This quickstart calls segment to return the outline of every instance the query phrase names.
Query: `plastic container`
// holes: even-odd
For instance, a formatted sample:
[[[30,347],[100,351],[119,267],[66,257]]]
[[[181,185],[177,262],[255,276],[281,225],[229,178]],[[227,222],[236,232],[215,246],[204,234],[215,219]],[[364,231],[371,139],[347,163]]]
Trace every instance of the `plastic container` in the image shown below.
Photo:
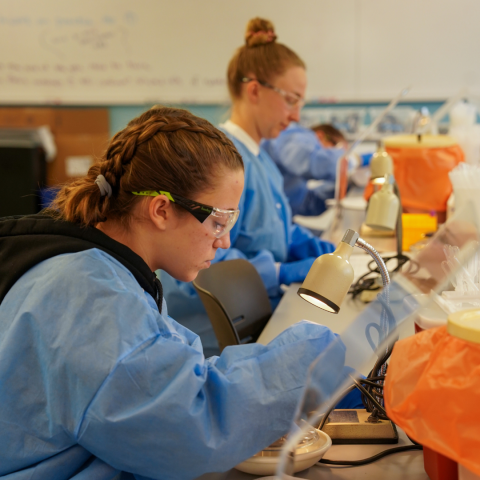
[[[478,379],[478,367],[480,363],[480,308],[451,313],[448,317],[447,326],[428,330],[418,335],[414,335],[397,342],[389,362],[389,368],[384,390],[386,411],[390,419],[406,432],[406,434],[424,446],[424,459],[425,469],[431,480],[449,480],[459,478],[459,471],[464,477],[470,473],[480,476],[480,413],[478,406],[480,399],[480,383]],[[456,464],[461,464],[463,468],[458,468]]]
[[[444,135],[424,135],[399,135],[383,138],[386,151],[393,159],[395,179],[401,194],[402,205],[405,212],[418,213],[427,213],[433,210],[445,218],[448,198],[452,191],[452,186],[448,175],[451,170],[464,160],[464,153],[454,138]]]
[[[404,214],[402,216],[402,226],[403,230],[402,251],[408,251],[412,245],[424,239],[427,234],[434,233],[437,229],[437,219],[435,215],[423,214]]]
[[[367,204],[366,200],[362,197],[346,197],[342,199],[341,198],[340,202],[342,209],[342,224],[344,230],[349,228],[354,230],[359,231],[363,222],[365,219]]]
[[[436,305],[432,305],[431,307],[427,307],[419,311],[414,321],[415,333],[419,333],[423,331],[431,328],[435,328],[443,326],[447,323],[447,315],[441,308]]]
[[[456,462],[437,452],[425,446],[423,447],[424,462],[424,467],[427,474],[431,480],[458,480],[458,466]]]
[[[427,329],[440,327],[446,325],[448,316],[446,312],[441,307],[434,303],[424,307],[420,307],[418,306],[427,301],[430,296],[426,294],[422,294],[420,295],[411,295],[406,297],[404,301],[406,307],[410,312],[415,312],[414,323],[415,333],[419,333]]]
[[[424,446],[424,468],[431,480],[480,480],[480,477],[463,466],[439,453]],[[448,316],[448,332],[452,335],[465,340],[480,343],[480,311],[476,309],[465,311],[457,312]]]
[[[323,456],[332,444],[331,438],[324,432],[313,428],[304,438],[302,442],[297,447],[295,451],[294,464],[294,473],[304,470],[316,464]],[[284,442],[284,436],[275,443],[236,466],[235,468],[243,472],[255,475],[274,475],[277,468],[280,455]]]

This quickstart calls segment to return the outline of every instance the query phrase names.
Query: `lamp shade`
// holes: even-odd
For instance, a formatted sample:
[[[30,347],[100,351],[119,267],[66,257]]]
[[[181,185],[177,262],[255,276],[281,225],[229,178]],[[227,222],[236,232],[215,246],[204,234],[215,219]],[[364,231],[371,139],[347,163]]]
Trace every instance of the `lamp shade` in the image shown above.
[[[389,175],[393,174],[393,162],[392,158],[386,151],[382,143],[373,155],[370,162],[371,178],[374,183],[378,183],[383,184],[385,180],[385,175]]]
[[[349,261],[349,259],[359,234],[350,229],[347,232],[352,232],[347,239],[347,233],[344,238],[339,244],[336,250],[330,254],[324,254],[316,259],[303,283],[302,287],[298,291],[298,295],[310,303],[331,313],[338,313],[341,305],[354,279],[354,271]]]
[[[393,231],[395,228],[400,205],[399,200],[393,191],[393,185],[392,185],[386,181],[385,182],[380,190],[372,195],[369,202],[365,223],[369,227],[378,230],[382,230]]]

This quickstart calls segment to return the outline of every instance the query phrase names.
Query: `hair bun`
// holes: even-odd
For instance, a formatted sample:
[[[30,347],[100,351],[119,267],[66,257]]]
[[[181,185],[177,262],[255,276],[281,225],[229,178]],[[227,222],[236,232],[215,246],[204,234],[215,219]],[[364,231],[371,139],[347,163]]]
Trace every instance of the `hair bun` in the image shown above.
[[[267,20],[257,17],[248,22],[245,35],[245,42],[247,47],[253,47],[270,43],[274,42],[277,38],[275,32],[273,23]]]

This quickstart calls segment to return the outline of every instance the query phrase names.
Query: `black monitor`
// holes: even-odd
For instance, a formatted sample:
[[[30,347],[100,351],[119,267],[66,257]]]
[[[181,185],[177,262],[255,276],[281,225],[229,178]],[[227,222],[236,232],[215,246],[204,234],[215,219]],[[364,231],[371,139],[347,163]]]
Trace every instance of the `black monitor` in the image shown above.
[[[46,178],[46,165],[45,154],[37,129],[0,129],[0,217],[38,213],[42,209],[40,194],[40,189],[45,188]]]

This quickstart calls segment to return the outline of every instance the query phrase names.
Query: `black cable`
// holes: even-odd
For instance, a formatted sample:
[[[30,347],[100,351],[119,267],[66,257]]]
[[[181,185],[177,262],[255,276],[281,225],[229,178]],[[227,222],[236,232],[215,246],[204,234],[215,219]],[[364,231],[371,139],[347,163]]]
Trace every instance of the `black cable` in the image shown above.
[[[423,448],[421,445],[415,444],[405,446],[397,447],[385,450],[371,457],[359,460],[345,461],[338,461],[326,459],[322,458],[318,463],[319,464],[335,465],[344,466],[359,466],[366,465],[382,458],[386,456],[391,454],[398,453],[411,450],[422,450]]]
[[[390,420],[387,415],[385,408],[379,403],[383,401],[383,386],[386,376],[388,367],[387,362],[391,354],[397,338],[393,338],[388,344],[386,348],[382,348],[382,354],[378,356],[374,366],[366,378],[355,379],[352,375],[351,377],[354,384],[347,389],[342,396],[344,396],[353,389],[356,388],[361,391],[362,400],[367,411],[371,413],[371,417],[373,417],[384,420]],[[389,449],[368,458],[354,461],[341,461],[322,459],[317,464],[321,464],[343,466],[357,466],[366,465],[391,454],[412,450],[423,450],[422,446],[408,437],[413,444]],[[379,299],[387,313],[387,320],[389,324],[393,317],[391,310],[383,301],[380,294]],[[324,426],[330,414],[335,407],[334,405],[325,414],[319,427],[320,431]],[[378,374],[383,365],[386,365],[382,376]]]
[[[377,283],[377,279],[380,274],[380,272],[374,260],[373,260],[368,263],[369,271],[360,277],[351,287],[349,291],[354,299],[365,290],[372,291],[378,290],[383,287]],[[396,267],[389,271],[390,276],[401,268],[409,261],[412,263],[408,256],[401,254],[388,257],[381,257],[386,266],[389,261],[397,259],[398,263]],[[374,275],[373,279],[370,275]]]
[[[370,374],[367,378],[369,379],[367,380],[373,381],[380,380],[384,381],[386,377],[384,376],[370,376]]]
[[[390,356],[393,346],[392,342],[382,356],[377,359],[374,367],[366,379],[356,379],[351,376],[354,383],[343,392],[342,397],[357,387],[362,393],[362,399],[366,405],[367,411],[372,412],[372,416],[380,419],[389,420],[385,410],[375,399],[375,395],[382,398],[384,393],[380,394],[377,389],[383,390],[383,384],[377,384],[374,380],[383,382],[386,376],[374,376],[373,373],[378,366],[386,362]],[[322,459],[317,464],[340,466],[360,466],[369,464],[391,454],[414,450],[422,450],[423,446],[419,444],[407,436],[413,445],[397,447],[385,450],[371,457],[359,460],[353,460],[349,461]],[[331,412],[335,409],[333,405],[324,415],[318,429],[322,430]],[[366,388],[361,384],[366,384]]]
[[[383,383],[386,377],[377,375],[376,374],[383,364],[385,364],[390,356],[393,349],[394,342],[391,342],[385,350],[382,355],[378,357],[373,368],[365,380],[357,380],[362,383],[365,383],[366,387],[360,388],[362,395],[361,394],[362,401],[367,411],[371,413],[375,409],[379,410],[378,417],[385,420],[389,420],[383,407],[376,399],[376,398],[380,400],[383,398]],[[373,377],[376,381],[372,381]],[[376,394],[380,393],[380,395]]]
[[[366,389],[355,379],[354,380],[354,381],[357,387],[362,393],[368,397],[368,398],[373,404],[382,414],[386,416],[386,412],[382,405],[381,405],[377,402],[372,394]],[[368,410],[366,411],[370,411],[372,410]]]
[[[381,386],[379,384],[372,381],[365,379],[361,379],[361,378],[357,380],[360,382],[360,383],[369,385],[377,388],[377,387]],[[383,376],[382,375],[381,380],[383,380],[386,378]]]

